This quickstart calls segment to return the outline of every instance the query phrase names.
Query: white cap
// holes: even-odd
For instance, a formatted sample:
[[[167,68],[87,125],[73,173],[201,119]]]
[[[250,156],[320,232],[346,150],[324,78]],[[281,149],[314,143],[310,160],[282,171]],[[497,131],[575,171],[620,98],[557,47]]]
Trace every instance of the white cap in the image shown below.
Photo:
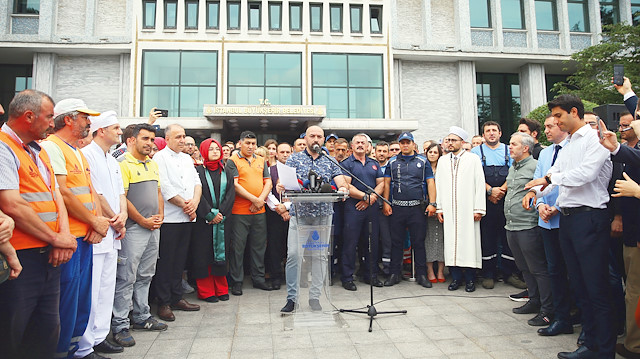
[[[461,138],[463,142],[464,141],[467,142],[469,138],[469,134],[463,129],[459,127],[455,126],[451,126],[449,130],[449,134],[453,134]]]
[[[54,110],[54,118],[62,114],[75,111],[81,112],[92,116],[96,116],[100,115],[100,112],[88,109],[84,101],[80,99],[75,99],[71,98],[69,99],[65,99],[60,101],[55,105]]]
[[[109,127],[110,126],[119,123],[115,111],[107,111],[97,116],[90,116],[91,125],[90,126],[90,132],[92,133],[101,128]]]

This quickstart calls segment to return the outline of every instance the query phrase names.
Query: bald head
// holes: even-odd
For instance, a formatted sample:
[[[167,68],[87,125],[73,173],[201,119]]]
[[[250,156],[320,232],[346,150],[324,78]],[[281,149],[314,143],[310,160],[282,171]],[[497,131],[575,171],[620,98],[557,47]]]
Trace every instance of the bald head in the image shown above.
[[[183,152],[185,147],[185,132],[182,126],[175,124],[171,124],[166,127],[165,132],[165,139],[169,148],[175,152]]]
[[[308,127],[305,133],[305,141],[307,145],[307,148],[313,148],[314,145],[322,146],[324,143],[324,133],[323,129],[318,126],[314,125],[309,127]]]

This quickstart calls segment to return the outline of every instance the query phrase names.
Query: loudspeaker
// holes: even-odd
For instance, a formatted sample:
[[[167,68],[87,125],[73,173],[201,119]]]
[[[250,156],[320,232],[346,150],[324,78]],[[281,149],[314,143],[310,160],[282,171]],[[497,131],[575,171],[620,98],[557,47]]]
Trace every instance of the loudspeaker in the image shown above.
[[[603,120],[606,124],[608,130],[615,132],[618,130],[620,114],[624,112],[628,112],[626,106],[622,104],[606,104],[594,108],[593,112]]]

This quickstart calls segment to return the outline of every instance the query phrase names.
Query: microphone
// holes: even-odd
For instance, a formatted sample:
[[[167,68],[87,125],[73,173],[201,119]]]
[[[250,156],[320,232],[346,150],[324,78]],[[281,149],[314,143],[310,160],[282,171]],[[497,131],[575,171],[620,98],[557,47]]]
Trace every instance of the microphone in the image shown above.
[[[330,193],[334,192],[333,188],[330,183],[323,183],[320,188],[319,192],[322,193]]]
[[[317,154],[321,154],[322,150],[322,148],[316,143],[312,145],[311,148],[312,151]]]
[[[308,175],[309,183],[309,190],[312,192],[317,192],[317,190],[319,186],[318,177],[319,177],[317,173],[315,171],[311,170],[310,170]]]

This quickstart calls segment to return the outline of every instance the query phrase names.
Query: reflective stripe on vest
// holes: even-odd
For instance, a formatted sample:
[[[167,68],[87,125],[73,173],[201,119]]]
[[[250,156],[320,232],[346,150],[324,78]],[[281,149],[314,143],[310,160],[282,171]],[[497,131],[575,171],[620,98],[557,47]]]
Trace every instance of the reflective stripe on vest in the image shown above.
[[[64,156],[67,173],[66,180],[67,187],[94,216],[96,213],[94,204],[95,200],[91,189],[90,172],[89,166],[84,155],[79,150],[78,152],[82,161],[78,161],[78,157],[70,145],[54,134],[49,136],[47,140],[56,144],[61,150]],[[84,237],[90,229],[90,225],[83,222],[74,217],[72,213],[69,213],[69,220],[70,232],[77,237]]]
[[[22,198],[29,203],[31,207],[45,224],[54,231],[58,233],[58,210],[56,202],[54,200],[54,192],[45,182],[36,164],[24,148],[11,137],[5,133],[0,131],[0,140],[9,146],[9,147],[16,156],[20,164],[18,169],[19,183],[19,191]],[[20,223],[14,230],[13,235],[10,242],[16,250],[44,247],[49,244],[20,230]],[[55,178],[51,167],[49,158],[46,151],[42,150],[39,154],[40,159],[46,167],[50,175],[51,183],[55,185]]]

